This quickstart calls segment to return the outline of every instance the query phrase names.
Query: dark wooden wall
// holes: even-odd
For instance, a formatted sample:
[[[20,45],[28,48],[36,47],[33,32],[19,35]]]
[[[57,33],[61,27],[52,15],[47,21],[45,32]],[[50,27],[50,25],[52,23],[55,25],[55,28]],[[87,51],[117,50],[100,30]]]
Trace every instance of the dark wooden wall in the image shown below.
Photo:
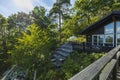
[[[100,34],[104,34],[104,26],[105,26],[110,23],[114,21],[112,19],[108,19],[110,20],[104,22],[94,26],[98,26],[94,28],[93,28],[87,32],[86,37],[86,41],[90,43],[92,43],[92,35]]]

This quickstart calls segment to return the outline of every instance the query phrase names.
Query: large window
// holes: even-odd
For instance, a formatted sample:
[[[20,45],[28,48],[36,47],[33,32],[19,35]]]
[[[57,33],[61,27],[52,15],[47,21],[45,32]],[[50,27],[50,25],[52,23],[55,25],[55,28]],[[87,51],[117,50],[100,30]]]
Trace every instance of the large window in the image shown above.
[[[97,41],[97,36],[95,34],[93,37],[93,44],[96,45],[97,45],[98,39]]]
[[[120,34],[117,34],[116,39],[117,39],[116,42],[117,40],[117,45],[120,45]]]
[[[113,39],[114,35],[110,34],[112,35],[105,35],[105,43],[109,44],[113,44]]]
[[[100,45],[103,45],[104,41],[104,36],[103,35],[99,35],[98,38],[99,43],[98,41],[99,46]]]
[[[114,23],[113,22],[105,26],[105,34],[110,34],[114,33]]]
[[[116,29],[117,33],[120,33],[120,21],[118,21],[116,26],[117,26],[116,28],[117,30]]]
[[[105,35],[105,45],[112,46],[114,46],[114,22],[111,23],[107,25],[106,25],[104,29],[105,29],[105,33],[104,31]]]
[[[116,41],[117,45],[120,45],[120,21],[117,21],[116,28],[117,29],[116,32]]]
[[[114,44],[114,22],[113,22],[105,26],[104,27],[104,34],[100,35],[100,34],[93,35],[92,38],[92,44],[95,45],[102,45],[100,46],[104,45],[102,46],[106,45],[104,46],[110,46],[111,47],[112,46],[113,48]],[[117,35],[117,39],[116,40],[118,43],[119,45],[120,43],[120,20],[118,24],[117,23],[118,27],[117,30],[118,28],[118,33],[119,35]]]

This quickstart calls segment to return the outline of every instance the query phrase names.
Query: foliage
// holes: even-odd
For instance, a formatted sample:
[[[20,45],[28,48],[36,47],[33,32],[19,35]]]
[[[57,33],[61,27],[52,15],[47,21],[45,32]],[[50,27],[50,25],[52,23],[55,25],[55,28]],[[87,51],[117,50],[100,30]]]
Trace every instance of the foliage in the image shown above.
[[[30,72],[31,71],[33,70],[31,68],[33,67],[34,69],[34,67],[37,68],[41,67],[42,64],[44,64],[50,54],[53,49],[54,49],[56,43],[55,42],[54,36],[52,39],[52,33],[47,29],[41,29],[35,24],[30,25],[27,29],[29,32],[29,34],[25,32],[22,32],[23,37],[22,35],[21,37],[17,39],[18,41],[18,42],[15,46],[15,50],[12,50],[11,52],[11,56],[12,62],[15,62],[13,63],[24,67],[27,69],[31,69]],[[54,46],[52,46],[53,44]]]
[[[61,70],[63,71],[65,77],[64,80],[66,80],[70,78],[74,75],[79,72],[92,63],[104,55],[104,53],[94,53],[90,54],[82,53],[74,52],[72,55],[67,58],[67,61],[66,59],[63,65]]]
[[[112,1],[108,0],[76,0],[75,3],[75,4],[72,10],[71,15],[72,13],[72,18],[70,19],[65,20],[63,24],[62,31],[62,40],[63,42],[67,40],[68,37],[69,39],[69,37],[74,35],[77,36],[79,35],[80,31],[92,24],[102,17],[106,15],[112,11],[119,11],[120,9],[118,6],[120,6],[120,1],[118,0],[110,0]]]
[[[1,70],[4,70],[5,66],[3,65],[10,66],[10,64],[16,64],[21,66],[26,69],[28,69],[29,74],[28,75],[30,76],[28,80],[32,80],[33,78],[33,73],[36,68],[37,70],[37,79],[42,80],[49,80],[47,79],[54,80],[66,80],[68,79],[75,74],[80,71],[93,62],[102,56],[103,56],[103,53],[101,54],[94,53],[92,54],[81,53],[75,52],[67,58],[63,64],[60,70],[55,70],[55,66],[54,68],[53,65],[49,60],[51,52],[54,51],[59,43],[55,41],[58,40],[60,34],[60,38],[62,38],[62,42],[64,43],[70,36],[78,36],[77,40],[75,39],[76,42],[80,41],[85,40],[85,36],[83,36],[79,35],[80,31],[84,28],[88,26],[107,14],[112,11],[119,11],[120,1],[118,0],[76,0],[75,4],[70,13],[69,14],[68,6],[66,5],[70,5],[70,0],[57,0],[54,4],[52,8],[49,13],[49,16],[46,15],[46,9],[43,7],[37,7],[37,6],[28,14],[27,14],[23,12],[19,12],[16,14],[11,15],[7,18],[6,18],[1,15],[0,16],[0,66],[0,73],[4,71]],[[55,28],[59,26],[52,20],[56,19],[58,17],[60,22],[62,17],[63,20],[64,18],[60,32],[59,31],[59,30]],[[8,63],[10,59],[11,62],[11,63],[10,63]],[[52,14],[54,16],[50,17]]]
[[[56,28],[59,34],[59,41],[61,44],[61,39],[62,37],[61,32],[61,28],[63,21],[64,20],[71,17],[70,16],[68,13],[69,13],[69,8],[68,8],[70,5],[70,0],[56,0],[56,1],[53,5],[52,9],[50,10],[49,15],[55,24],[57,23]]]
[[[39,27],[43,28],[47,28],[50,23],[51,23],[50,19],[46,16],[46,9],[43,7],[42,6],[38,7],[37,6],[32,10],[31,15],[32,16],[34,23],[36,23]]]
[[[1,74],[4,70],[8,68],[9,64],[7,61],[8,57],[7,50],[8,52],[7,43],[8,32],[7,27],[7,22],[6,18],[1,15],[0,16],[0,66],[1,64],[0,69],[0,76]]]
[[[25,30],[27,26],[29,26],[32,22],[32,18],[31,20],[30,14],[27,14],[23,12],[19,12],[16,14],[14,14],[8,17],[8,28],[10,32],[11,30],[11,33],[15,31],[18,32],[20,32],[20,30]]]
[[[42,79],[46,80],[44,79],[48,80],[46,79],[53,80],[68,80],[69,79],[74,75],[79,72],[92,63],[101,57],[104,56],[104,53],[95,53],[89,54],[83,53],[79,53],[75,51],[76,52],[71,53],[73,54],[69,56],[63,63],[62,67],[59,69],[55,70],[55,68],[51,69],[49,66],[49,68],[45,68],[48,70],[46,76],[41,78],[38,79]],[[53,66],[51,64],[48,65]],[[41,74],[42,76],[45,74]]]
[[[86,42],[86,38],[82,36],[78,36],[80,37],[77,37],[73,39],[68,39],[67,41],[80,43]]]
[[[32,25],[27,28],[27,29],[30,33],[29,34],[25,32],[21,32],[23,33],[23,36],[20,38],[18,38],[18,45],[15,45],[16,49],[14,53],[10,55],[15,55],[15,56],[24,60],[24,57],[32,57],[29,59],[34,59],[30,61],[33,61],[32,65],[35,61],[36,63],[36,60],[40,61],[44,60],[45,55],[49,55],[45,53],[49,53],[50,48],[49,47],[51,44],[50,43],[52,39],[51,37],[50,39],[50,34],[46,31],[48,30],[40,30],[38,26],[34,24],[32,24]],[[21,61],[23,61],[19,59],[15,59],[19,61],[16,62],[19,63]],[[50,45],[45,45],[48,44]],[[32,58],[33,57],[35,58]]]

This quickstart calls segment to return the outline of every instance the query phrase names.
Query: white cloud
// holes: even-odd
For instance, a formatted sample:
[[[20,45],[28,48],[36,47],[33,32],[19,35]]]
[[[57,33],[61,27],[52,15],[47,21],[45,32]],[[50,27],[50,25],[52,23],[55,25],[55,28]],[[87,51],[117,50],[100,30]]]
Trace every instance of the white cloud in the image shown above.
[[[19,9],[24,11],[28,11],[33,9],[34,8],[33,3],[34,0],[13,0],[14,5]]]
[[[4,15],[6,17],[9,15],[7,14],[12,14],[12,11],[5,7],[1,5],[0,6],[0,14]]]
[[[55,0],[2,0],[4,1],[0,2],[0,14],[4,15],[6,17],[10,15],[18,12],[19,10],[19,12],[22,11],[27,13],[32,10],[35,6],[41,6],[45,7],[46,10],[47,8],[48,12],[52,7],[53,3],[57,1]],[[74,1],[76,0],[72,0],[72,4]],[[10,3],[6,5],[6,2]]]
[[[52,6],[53,5],[49,5],[47,4],[54,3],[54,1],[52,0],[47,1],[49,0],[34,0],[36,4],[37,2],[38,6],[42,6],[46,8],[44,9],[50,10]]]
[[[76,0],[71,0],[71,3],[73,7]]]

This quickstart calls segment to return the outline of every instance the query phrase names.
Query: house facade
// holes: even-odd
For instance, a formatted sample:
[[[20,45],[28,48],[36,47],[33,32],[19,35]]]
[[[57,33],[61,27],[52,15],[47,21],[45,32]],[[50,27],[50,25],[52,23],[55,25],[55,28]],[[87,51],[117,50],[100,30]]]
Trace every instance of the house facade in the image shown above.
[[[86,43],[88,43],[90,45],[100,46],[115,47],[118,45],[120,45],[120,11],[114,11],[112,12],[98,21],[86,28],[82,31],[81,30],[80,34],[86,35]]]

